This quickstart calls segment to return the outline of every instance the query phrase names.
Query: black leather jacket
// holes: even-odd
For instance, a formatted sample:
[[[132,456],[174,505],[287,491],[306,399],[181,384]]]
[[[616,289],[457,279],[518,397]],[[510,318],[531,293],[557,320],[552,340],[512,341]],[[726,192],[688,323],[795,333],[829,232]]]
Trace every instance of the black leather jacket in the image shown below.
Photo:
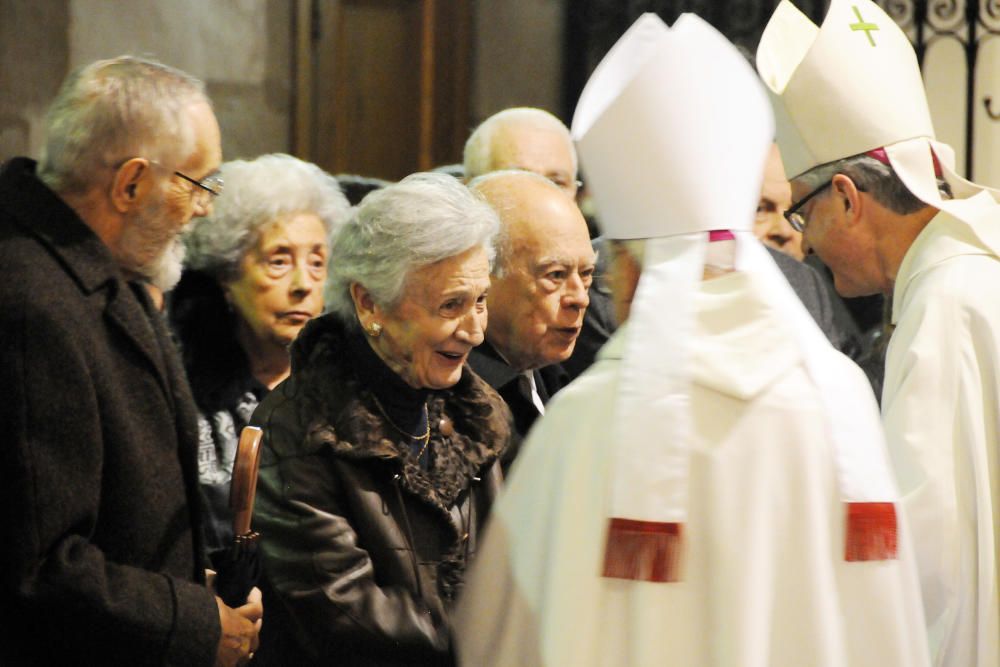
[[[509,440],[509,411],[494,391],[466,367],[460,381],[450,389],[430,393],[427,404],[432,431],[429,469],[418,466],[410,449],[380,414],[363,379],[358,377],[347,350],[343,325],[329,314],[310,323],[293,347],[293,376],[265,398],[251,420],[266,430],[254,521],[261,538],[265,572],[264,590],[267,613],[259,656],[268,665],[454,665],[448,612],[460,588],[466,563],[476,551],[477,537],[502,482],[497,459]]]

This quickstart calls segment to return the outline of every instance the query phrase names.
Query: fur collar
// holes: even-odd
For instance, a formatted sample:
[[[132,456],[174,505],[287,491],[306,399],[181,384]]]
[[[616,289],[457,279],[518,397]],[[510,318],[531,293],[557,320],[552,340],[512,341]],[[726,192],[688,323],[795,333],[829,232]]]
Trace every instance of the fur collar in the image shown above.
[[[407,446],[379,412],[363,379],[358,377],[347,355],[347,336],[362,334],[347,330],[335,315],[329,314],[311,321],[301,333],[292,349],[292,375],[297,378],[296,390],[302,392],[307,428],[305,445],[309,448],[329,447],[338,456],[348,459],[381,461],[402,474],[403,487],[445,512],[470,483],[500,456],[510,440],[510,412],[498,394],[466,366],[458,383],[449,389],[431,392],[427,404],[432,433],[429,448],[432,453],[431,465],[427,471],[420,468]],[[452,422],[453,433],[447,436],[441,432],[442,419]]]

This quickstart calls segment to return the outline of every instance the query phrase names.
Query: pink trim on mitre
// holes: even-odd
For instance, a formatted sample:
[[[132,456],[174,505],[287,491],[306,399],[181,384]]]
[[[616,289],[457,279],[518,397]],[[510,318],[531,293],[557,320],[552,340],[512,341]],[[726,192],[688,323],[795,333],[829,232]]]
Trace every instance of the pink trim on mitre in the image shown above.
[[[736,239],[734,235],[731,231],[727,230],[713,230],[709,232],[709,241],[711,242],[732,240]]]
[[[602,576],[606,577],[660,583],[680,581],[680,554],[682,546],[682,524],[674,522],[656,522],[610,518]]]
[[[865,156],[871,157],[887,165],[891,166],[889,158],[883,146],[864,153]],[[932,148],[931,153],[934,166],[935,176],[937,178],[943,178],[943,172],[939,161]]]
[[[897,559],[897,517],[894,503],[886,502],[873,502],[869,503],[846,503],[845,560],[850,562],[865,561],[892,560]]]

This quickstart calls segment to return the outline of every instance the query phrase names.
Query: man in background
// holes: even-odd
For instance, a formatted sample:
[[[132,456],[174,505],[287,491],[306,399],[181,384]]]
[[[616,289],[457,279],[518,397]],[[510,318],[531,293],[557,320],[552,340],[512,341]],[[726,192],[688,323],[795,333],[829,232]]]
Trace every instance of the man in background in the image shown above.
[[[576,199],[579,187],[577,154],[568,129],[557,117],[542,109],[527,107],[515,107],[502,110],[483,121],[470,136],[464,149],[464,168],[467,182],[481,175],[500,170],[519,169],[534,172],[550,180],[571,199]],[[577,376],[592,363],[598,351],[616,327],[609,291],[604,281],[605,263],[601,253],[602,240],[595,237],[592,244],[596,254],[595,275],[589,292],[590,304],[584,317],[584,323],[572,354],[560,364],[569,379]],[[598,230],[588,227],[588,235],[597,237]]]
[[[791,205],[791,189],[785,173],[778,145],[773,143],[766,161],[760,199],[757,207],[753,230],[754,234],[762,243],[799,261],[805,259],[801,246],[801,233],[794,230],[783,215]]]
[[[487,173],[503,170],[516,169],[534,172],[550,180],[571,199],[575,197],[578,189],[576,152],[567,128],[557,117],[542,109],[527,107],[516,107],[502,110],[483,121],[471,134],[464,147],[464,175],[467,182]]]
[[[480,193],[497,212],[501,220],[496,259],[487,303],[490,317],[485,342],[470,353],[469,363],[475,371],[501,394],[514,415],[517,440],[504,455],[508,466],[516,455],[520,439],[525,436],[551,396],[566,382],[559,364],[572,354],[582,327],[589,300],[588,292],[593,278],[595,259],[583,217],[575,203],[550,181],[534,173],[525,171],[500,171],[476,178],[469,187]]]

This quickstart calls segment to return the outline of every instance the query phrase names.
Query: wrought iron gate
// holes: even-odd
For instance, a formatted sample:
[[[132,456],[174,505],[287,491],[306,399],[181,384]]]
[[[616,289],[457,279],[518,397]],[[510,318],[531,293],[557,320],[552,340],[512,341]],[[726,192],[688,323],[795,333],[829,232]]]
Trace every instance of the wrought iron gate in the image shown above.
[[[764,26],[777,3],[773,0],[567,0],[566,69],[564,92],[564,116],[569,118],[581,90],[592,70],[614,42],[641,13],[652,11],[671,24],[682,12],[695,12],[707,20],[736,44],[754,51]],[[984,105],[987,119],[1000,120],[1000,98],[995,103],[988,94],[977,97],[977,75],[983,44],[1000,34],[1000,0],[876,0],[910,37],[920,62],[924,65],[928,51],[944,40],[952,40],[963,49],[965,64],[965,98],[964,121],[965,175],[973,177],[976,112],[980,104]],[[828,0],[794,0],[796,6],[818,23],[823,20]]]

